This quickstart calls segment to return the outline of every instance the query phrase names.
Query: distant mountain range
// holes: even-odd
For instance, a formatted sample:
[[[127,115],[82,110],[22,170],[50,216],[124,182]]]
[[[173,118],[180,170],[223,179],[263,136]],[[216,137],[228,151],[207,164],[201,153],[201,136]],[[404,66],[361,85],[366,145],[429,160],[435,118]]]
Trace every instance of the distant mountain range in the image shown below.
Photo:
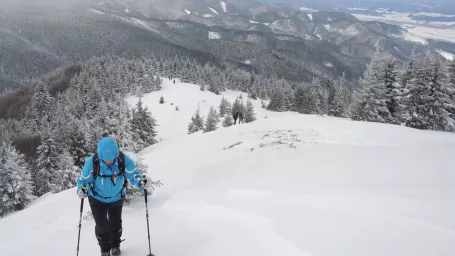
[[[378,22],[364,22],[347,13],[322,11],[318,12],[295,8],[292,4],[265,4],[259,1],[229,0],[97,0],[85,5],[80,4],[67,11],[50,8],[11,7],[0,9],[0,88],[14,87],[41,76],[61,66],[87,60],[91,57],[114,54],[129,58],[153,56],[171,58],[178,55],[204,62],[208,61],[221,65],[232,65],[260,73],[273,73],[291,80],[309,81],[315,77],[335,77],[344,75],[349,81],[355,81],[362,73],[371,56],[378,49],[394,56],[403,63],[412,52],[423,53],[435,45],[451,53],[455,53],[455,44],[432,41],[423,42],[409,34],[401,27]]]

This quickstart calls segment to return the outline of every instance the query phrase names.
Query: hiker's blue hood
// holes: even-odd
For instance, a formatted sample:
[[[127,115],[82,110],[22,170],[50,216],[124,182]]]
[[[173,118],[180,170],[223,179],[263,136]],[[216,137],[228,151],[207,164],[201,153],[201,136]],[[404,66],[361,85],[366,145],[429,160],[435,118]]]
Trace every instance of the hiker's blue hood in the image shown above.
[[[110,138],[104,138],[99,141],[97,151],[100,160],[112,160],[116,159],[119,155],[119,149],[114,139]]]

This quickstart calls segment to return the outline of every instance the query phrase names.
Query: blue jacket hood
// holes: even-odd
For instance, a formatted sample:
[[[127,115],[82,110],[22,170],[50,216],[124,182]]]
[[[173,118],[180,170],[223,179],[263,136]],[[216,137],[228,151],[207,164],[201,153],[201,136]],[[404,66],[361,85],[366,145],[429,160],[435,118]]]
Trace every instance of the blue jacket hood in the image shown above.
[[[97,152],[100,160],[112,160],[116,159],[119,155],[119,149],[114,139],[110,138],[107,137],[100,140],[98,144]]]

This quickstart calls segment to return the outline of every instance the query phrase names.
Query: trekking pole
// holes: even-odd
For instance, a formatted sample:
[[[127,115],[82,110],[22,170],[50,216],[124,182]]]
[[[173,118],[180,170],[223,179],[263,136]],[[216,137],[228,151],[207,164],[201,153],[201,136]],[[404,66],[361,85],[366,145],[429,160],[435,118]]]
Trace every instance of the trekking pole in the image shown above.
[[[148,205],[147,199],[147,195],[148,193],[146,189],[144,189],[145,202],[146,208],[146,215],[147,223],[148,237],[149,253],[147,256],[154,256],[151,252],[150,238],[149,223]]]
[[[79,229],[78,237],[77,250],[77,256],[79,255],[79,250],[80,236],[81,228],[82,216],[83,212],[84,198],[81,198],[80,212]]]

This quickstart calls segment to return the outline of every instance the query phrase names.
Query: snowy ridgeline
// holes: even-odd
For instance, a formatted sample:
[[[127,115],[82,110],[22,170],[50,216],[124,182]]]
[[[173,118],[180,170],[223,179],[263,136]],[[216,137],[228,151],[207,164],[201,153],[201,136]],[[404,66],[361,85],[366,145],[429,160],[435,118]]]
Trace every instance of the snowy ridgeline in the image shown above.
[[[326,255],[347,256],[426,256],[430,255],[449,256],[454,255],[455,227],[454,214],[455,178],[453,174],[455,147],[455,134],[449,133],[423,131],[392,125],[352,121],[345,119],[268,111],[260,107],[260,100],[252,100],[258,120],[252,123],[233,126],[208,133],[187,134],[187,125],[198,106],[202,116],[208,115],[211,107],[218,106],[222,99],[232,102],[244,93],[229,91],[219,95],[200,90],[200,86],[164,79],[162,90],[142,95],[143,106],[151,110],[159,125],[156,129],[163,141],[145,149],[141,154],[152,178],[161,180],[164,184],[149,201],[152,252],[156,255],[221,256],[281,255],[292,256]],[[51,256],[72,255],[76,249],[79,203],[74,188],[54,195],[47,194],[25,209],[0,220],[0,242],[4,255],[17,256],[35,254]],[[139,197],[124,207],[122,248],[125,255],[146,255],[148,249],[143,198]],[[86,206],[82,227],[80,255],[91,256],[99,255],[93,220],[87,216]],[[138,101],[138,97],[130,96],[127,103],[134,106]]]

